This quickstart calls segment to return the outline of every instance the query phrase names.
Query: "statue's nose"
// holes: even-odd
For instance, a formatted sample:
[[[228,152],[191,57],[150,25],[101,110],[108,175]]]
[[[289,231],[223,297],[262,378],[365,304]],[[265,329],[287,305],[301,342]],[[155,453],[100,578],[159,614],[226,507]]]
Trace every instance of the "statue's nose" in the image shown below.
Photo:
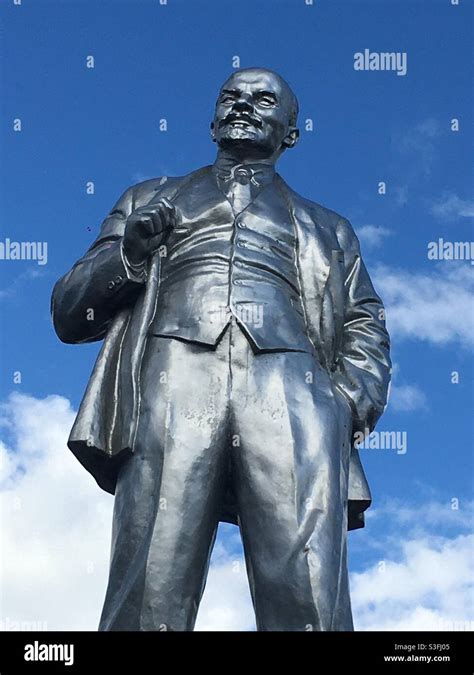
[[[244,98],[240,98],[234,103],[233,107],[235,111],[240,112],[252,112],[253,110],[253,106],[249,100]]]

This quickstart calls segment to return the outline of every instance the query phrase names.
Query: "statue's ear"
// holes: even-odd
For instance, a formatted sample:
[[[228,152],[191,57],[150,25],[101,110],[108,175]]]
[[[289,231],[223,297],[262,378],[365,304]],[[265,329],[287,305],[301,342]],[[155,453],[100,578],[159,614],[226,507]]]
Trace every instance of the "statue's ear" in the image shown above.
[[[213,142],[215,142],[215,125],[213,120],[210,124],[210,131],[211,137]]]
[[[296,144],[299,138],[299,130],[295,127],[290,127],[287,135],[284,139],[282,145],[286,148],[293,148]]]

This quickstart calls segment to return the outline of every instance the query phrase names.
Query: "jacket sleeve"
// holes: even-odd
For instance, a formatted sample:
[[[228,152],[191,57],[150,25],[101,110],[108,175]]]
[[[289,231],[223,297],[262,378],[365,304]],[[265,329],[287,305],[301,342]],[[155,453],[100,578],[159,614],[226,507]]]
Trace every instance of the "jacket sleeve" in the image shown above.
[[[127,219],[134,209],[133,188],[129,188],[121,197],[102,224],[99,236],[86,253],[54,286],[51,302],[51,310],[54,328],[59,338],[65,343],[76,343],[91,342],[102,339],[105,335],[109,324],[117,312],[128,304],[133,304],[144,285],[144,281],[135,277],[128,268],[124,259],[121,244]]]
[[[386,405],[391,374],[390,347],[389,337],[385,325],[385,311],[381,300],[375,291],[361,256],[359,243],[350,223],[343,217],[338,224],[338,238],[344,251],[345,263],[345,296],[346,300],[343,333],[333,372],[333,380],[336,386],[347,399],[353,411],[354,423],[354,431],[371,432]]]

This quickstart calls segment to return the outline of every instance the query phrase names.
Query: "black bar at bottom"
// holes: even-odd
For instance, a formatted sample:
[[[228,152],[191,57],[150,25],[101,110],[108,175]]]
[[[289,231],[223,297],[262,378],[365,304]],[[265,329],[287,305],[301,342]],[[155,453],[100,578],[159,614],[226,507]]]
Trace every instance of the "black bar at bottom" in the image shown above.
[[[225,671],[229,665],[255,669],[262,667],[267,674],[271,666],[284,667],[314,675],[332,673],[332,669],[346,666],[351,669],[369,667],[376,673],[395,672],[454,673],[458,675],[471,675],[474,671],[472,653],[473,636],[471,632],[375,632],[333,633],[240,633],[225,632],[165,633],[29,632],[2,632],[0,636],[0,675],[17,675],[21,673],[94,673],[102,670],[105,674],[113,670],[140,674],[157,673],[165,667],[177,669],[188,663],[193,667],[212,666]],[[254,662],[254,652],[264,659]]]

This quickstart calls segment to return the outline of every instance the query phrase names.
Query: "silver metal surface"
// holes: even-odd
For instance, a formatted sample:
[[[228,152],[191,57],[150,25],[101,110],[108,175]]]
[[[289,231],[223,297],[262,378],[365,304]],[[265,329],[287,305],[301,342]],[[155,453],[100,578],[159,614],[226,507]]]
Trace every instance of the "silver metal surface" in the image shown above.
[[[297,100],[286,82],[275,73],[261,68],[236,71],[221,88],[210,132],[219,148],[215,164],[182,177],[153,179],[129,188],[109,213],[93,246],[55,286],[52,301],[53,322],[60,339],[71,344],[105,339],[69,439],[69,447],[102,488],[116,495],[109,581],[100,630],[193,630],[217,526],[223,520],[240,525],[258,630],[352,630],[346,559],[346,530],[363,527],[363,512],[371,503],[370,493],[353,439],[354,431],[371,432],[384,408],[390,376],[389,340],[385,327],[383,305],[374,290],[360,254],[358,241],[347,218],[297,195],[273,169],[280,154],[297,143]]]

